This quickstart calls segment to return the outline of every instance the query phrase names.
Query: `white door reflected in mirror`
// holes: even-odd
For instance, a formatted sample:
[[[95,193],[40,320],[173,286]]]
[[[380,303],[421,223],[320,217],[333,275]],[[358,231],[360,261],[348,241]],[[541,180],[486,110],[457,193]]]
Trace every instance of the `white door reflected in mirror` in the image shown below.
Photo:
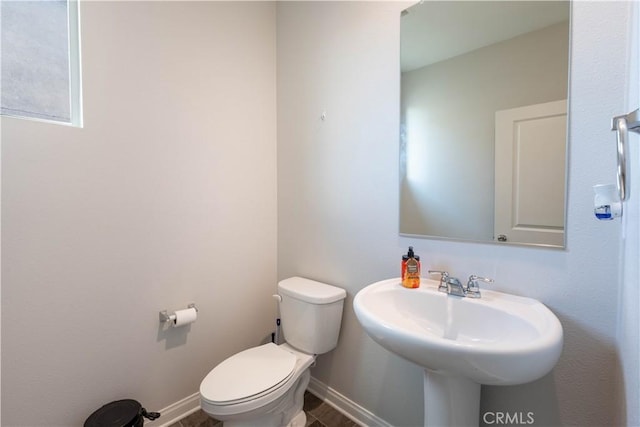
[[[496,112],[495,191],[495,223],[494,232],[497,238],[501,235],[505,236],[506,241],[527,242],[543,245],[562,246],[564,242],[565,191],[564,191],[566,155],[567,108],[565,100],[500,111]]]

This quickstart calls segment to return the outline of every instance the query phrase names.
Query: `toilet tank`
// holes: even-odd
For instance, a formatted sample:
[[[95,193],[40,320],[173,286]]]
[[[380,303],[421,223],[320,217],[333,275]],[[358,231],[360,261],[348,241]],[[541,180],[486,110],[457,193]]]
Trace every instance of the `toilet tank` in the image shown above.
[[[280,310],[282,333],[287,343],[300,350],[310,354],[321,354],[330,351],[336,347],[340,330],[344,300],[346,296],[345,290],[334,286],[300,277],[293,277],[278,282],[278,293],[281,297]]]

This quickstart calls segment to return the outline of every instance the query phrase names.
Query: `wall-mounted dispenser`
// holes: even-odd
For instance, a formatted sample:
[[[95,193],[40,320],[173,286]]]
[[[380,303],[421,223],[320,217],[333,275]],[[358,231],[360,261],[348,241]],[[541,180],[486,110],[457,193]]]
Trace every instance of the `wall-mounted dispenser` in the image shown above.
[[[606,184],[604,185],[595,185],[593,188],[595,193],[594,202],[594,213],[597,219],[602,220],[612,220],[621,216],[622,214],[622,203],[618,195],[616,185],[612,184]]]

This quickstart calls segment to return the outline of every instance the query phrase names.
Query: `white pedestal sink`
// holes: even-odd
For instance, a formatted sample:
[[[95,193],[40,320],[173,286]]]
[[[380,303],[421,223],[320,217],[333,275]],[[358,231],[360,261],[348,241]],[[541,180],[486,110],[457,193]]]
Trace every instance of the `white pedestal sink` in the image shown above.
[[[353,302],[356,315],[368,335],[385,348],[425,368],[424,379],[425,426],[477,426],[479,422],[480,385],[512,385],[530,382],[547,374],[555,365],[561,353],[563,338],[562,328],[556,316],[538,300],[482,289],[482,298],[476,299],[459,297],[438,292],[438,281],[422,279],[420,289],[402,288],[400,279],[391,279],[372,284],[359,291]]]

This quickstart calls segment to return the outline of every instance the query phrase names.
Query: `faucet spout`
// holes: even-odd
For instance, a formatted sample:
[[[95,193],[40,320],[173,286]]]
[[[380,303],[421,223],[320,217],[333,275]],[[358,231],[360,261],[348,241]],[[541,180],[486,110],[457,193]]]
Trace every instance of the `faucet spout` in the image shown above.
[[[451,295],[457,295],[455,296],[465,297],[466,293],[464,288],[462,284],[458,279],[454,277],[450,277],[446,282],[447,288],[447,293]]]

